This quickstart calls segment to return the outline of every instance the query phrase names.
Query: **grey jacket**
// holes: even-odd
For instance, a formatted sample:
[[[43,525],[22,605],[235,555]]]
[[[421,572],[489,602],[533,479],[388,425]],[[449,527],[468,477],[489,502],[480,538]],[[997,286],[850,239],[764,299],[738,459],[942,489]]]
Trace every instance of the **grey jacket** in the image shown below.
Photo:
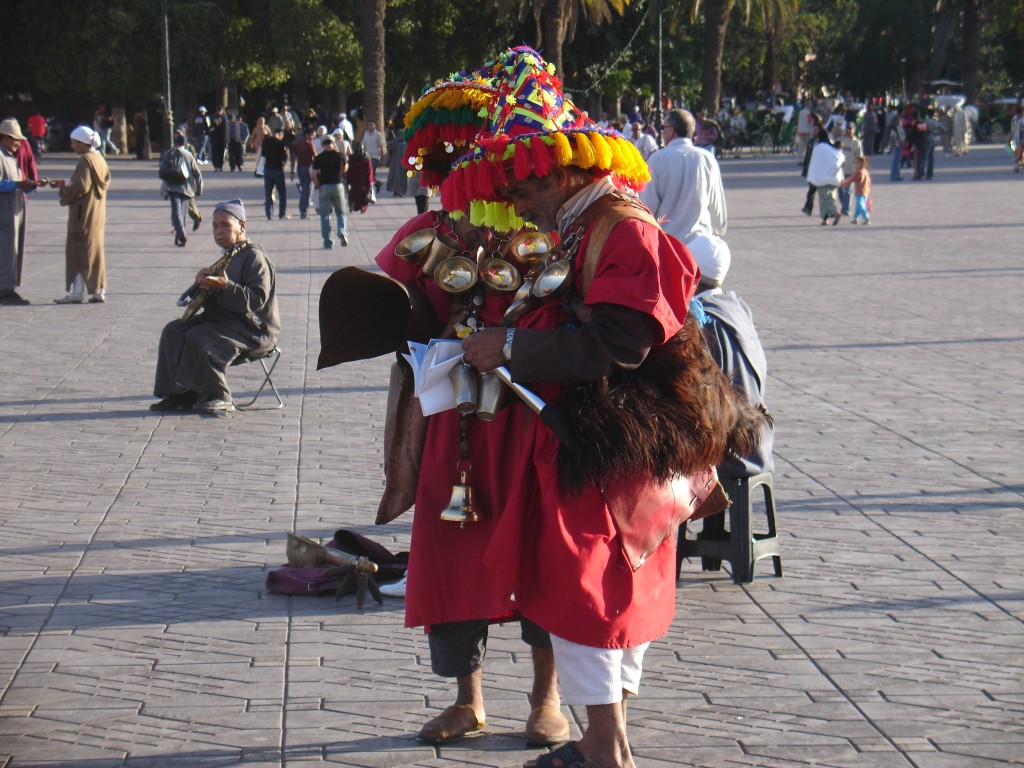
[[[203,181],[201,172],[193,154],[187,149],[183,147],[174,147],[162,155],[161,162],[168,152],[180,152],[185,158],[190,175],[184,184],[171,184],[162,180],[161,189],[161,195],[165,197],[170,193],[176,193],[191,198],[201,197],[203,189]]]

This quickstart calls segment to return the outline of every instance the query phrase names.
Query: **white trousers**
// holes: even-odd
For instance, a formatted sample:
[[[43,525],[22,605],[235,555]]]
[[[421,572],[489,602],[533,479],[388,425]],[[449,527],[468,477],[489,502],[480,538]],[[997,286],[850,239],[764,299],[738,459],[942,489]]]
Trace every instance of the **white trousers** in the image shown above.
[[[642,658],[650,642],[632,648],[614,649],[585,646],[551,635],[561,696],[564,703],[575,705],[601,705],[621,702],[625,693],[637,696],[642,672]]]

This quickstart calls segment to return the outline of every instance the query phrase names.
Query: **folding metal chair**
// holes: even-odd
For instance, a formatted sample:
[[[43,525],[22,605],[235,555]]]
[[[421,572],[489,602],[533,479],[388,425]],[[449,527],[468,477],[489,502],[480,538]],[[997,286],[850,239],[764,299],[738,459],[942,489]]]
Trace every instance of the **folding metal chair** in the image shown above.
[[[241,355],[232,362],[232,366],[255,362],[259,363],[264,373],[264,377],[262,382],[252,398],[244,403],[234,402],[237,410],[266,410],[283,408],[284,402],[272,379],[272,375],[281,356],[281,350],[276,345],[272,349],[258,350]],[[268,385],[276,400],[276,404],[258,406],[254,404]]]

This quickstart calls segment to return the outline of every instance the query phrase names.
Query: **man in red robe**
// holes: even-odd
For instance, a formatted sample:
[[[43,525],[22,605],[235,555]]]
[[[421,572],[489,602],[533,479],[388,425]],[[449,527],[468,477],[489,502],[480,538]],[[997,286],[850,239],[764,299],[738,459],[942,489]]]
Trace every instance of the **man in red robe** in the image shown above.
[[[423,626],[428,633],[433,673],[456,680],[456,702],[426,723],[419,733],[423,740],[445,744],[484,729],[486,721],[483,690],[483,670],[489,624],[520,619],[508,590],[487,577],[481,558],[491,543],[510,481],[504,470],[504,445],[517,428],[507,409],[488,422],[450,410],[429,416],[415,496],[416,509],[406,591],[406,626]],[[409,234],[430,231],[454,252],[472,253],[487,243],[488,229],[473,225],[466,214],[454,217],[441,210],[421,213],[402,226],[375,260],[386,274],[426,298],[439,328],[447,327],[446,335],[453,336],[456,322],[464,328],[498,324],[512,300],[514,293],[484,290],[483,281],[459,296],[444,292],[420,259],[398,258],[396,248]],[[420,122],[414,132],[412,118],[405,122],[411,133],[409,156],[423,165],[424,182],[437,185],[450,167],[452,146],[461,146],[482,127],[472,122],[494,93],[485,80],[470,77],[436,85],[411,107],[410,116],[431,110],[436,122]],[[569,739],[569,723],[561,712],[554,658],[549,635],[531,622],[522,622],[522,639],[530,646],[534,678],[524,736],[534,746],[559,744]],[[463,524],[440,518],[460,480],[472,489],[472,508],[477,519]],[[390,506],[384,521],[404,510]]]
[[[631,144],[603,131],[574,109],[535,52],[519,49],[507,53],[508,82],[496,103],[514,105],[495,119],[493,137],[445,181],[441,198],[503,199],[542,232],[556,232],[571,260],[574,303],[561,297],[542,303],[506,328],[486,328],[463,339],[464,360],[484,372],[505,365],[517,382],[526,382],[546,403],[553,403],[571,382],[590,382],[638,367],[652,349],[669,341],[682,327],[700,275],[686,247],[662,231],[630,193],[645,181],[645,167]],[[637,693],[646,645],[668,631],[675,605],[675,548],[671,513],[645,523],[646,533],[665,534],[635,568],[625,554],[622,529],[611,508],[623,496],[612,476],[567,493],[559,471],[560,437],[521,403],[507,408],[505,433],[488,435],[488,441],[501,441],[502,473],[509,479],[506,492],[493,501],[499,524],[483,556],[488,588],[503,587],[520,614],[551,633],[563,701],[587,707],[588,726],[582,738],[527,764],[548,768],[566,768],[573,765],[633,767],[626,729],[626,697]],[[609,199],[638,211],[608,226]],[[523,110],[536,110],[536,117],[518,125]]]

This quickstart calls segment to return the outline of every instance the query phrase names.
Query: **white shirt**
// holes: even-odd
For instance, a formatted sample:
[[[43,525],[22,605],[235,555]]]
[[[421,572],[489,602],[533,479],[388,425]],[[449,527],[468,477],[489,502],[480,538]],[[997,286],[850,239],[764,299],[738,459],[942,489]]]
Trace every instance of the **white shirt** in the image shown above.
[[[663,230],[683,242],[690,233],[724,235],[727,228],[727,210],[720,171],[717,161],[711,153],[694,145],[690,138],[677,138],[648,158],[651,180],[640,194],[640,199],[661,223]]]
[[[354,139],[353,127],[352,124],[344,114],[340,120],[337,127],[343,132],[344,138],[350,142]]]
[[[648,134],[641,131],[640,135],[630,140],[640,153],[642,157],[646,160],[658,149],[657,144],[653,137]]]
[[[378,130],[364,132],[362,142],[365,153],[372,161],[374,159],[379,160],[383,157],[384,149],[384,138],[382,132]]]

